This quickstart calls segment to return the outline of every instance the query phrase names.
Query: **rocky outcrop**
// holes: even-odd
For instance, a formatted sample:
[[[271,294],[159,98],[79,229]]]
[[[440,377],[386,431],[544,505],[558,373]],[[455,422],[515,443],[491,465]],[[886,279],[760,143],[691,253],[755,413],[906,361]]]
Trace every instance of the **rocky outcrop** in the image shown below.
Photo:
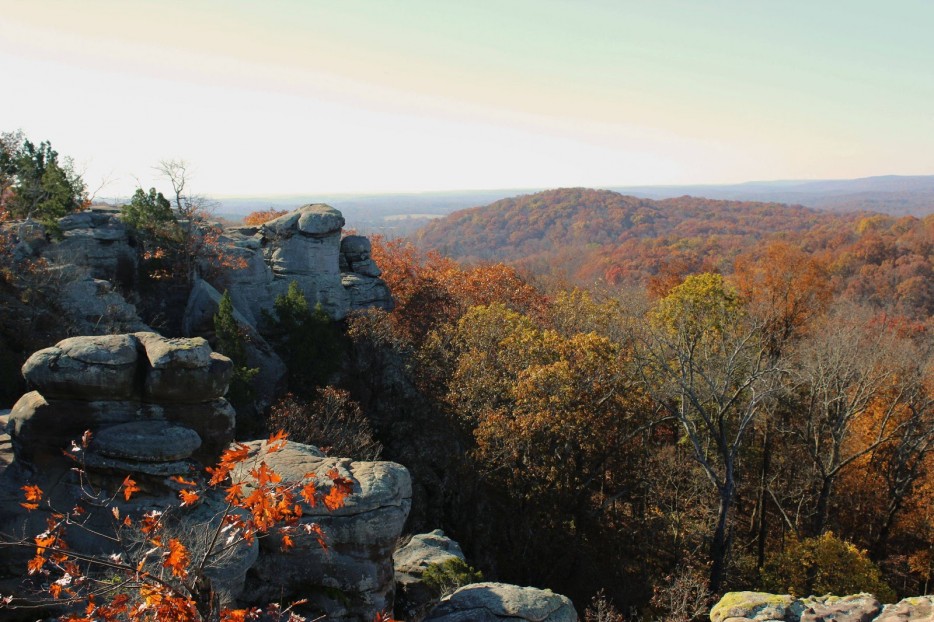
[[[380,272],[370,256],[369,241],[361,236],[347,236],[342,242],[340,234],[345,220],[338,210],[323,204],[311,204],[257,227],[235,227],[226,231],[227,241],[235,254],[245,262],[245,267],[228,272],[225,277],[234,305],[254,327],[261,321],[263,310],[270,311],[276,297],[286,292],[291,282],[296,282],[311,306],[319,304],[335,320],[343,319],[351,310],[374,306],[389,309],[392,304],[389,290],[379,276]]]
[[[191,507],[181,507],[177,493],[181,485],[170,478],[182,474],[186,480],[199,479],[203,464],[212,463],[232,439],[234,414],[223,398],[231,372],[230,360],[213,353],[203,339],[167,339],[151,332],[100,337],[76,337],[35,353],[25,364],[23,372],[35,390],[23,396],[8,416],[15,461],[0,472],[0,533],[19,533],[27,539],[45,529],[44,510],[28,514],[21,505],[23,484],[38,484],[55,507],[72,508],[86,493],[88,480],[113,492],[129,474],[142,490],[126,502],[121,495],[87,507],[88,530],[69,530],[69,546],[88,555],[112,554],[113,541],[99,536],[113,529],[112,505],[121,517],[172,508],[181,533],[192,534],[193,543],[210,541],[196,534],[213,534],[227,509],[224,491],[208,491]],[[328,457],[312,446],[289,442],[279,451],[269,452],[262,441],[247,444],[252,455],[234,474],[240,477],[262,460],[287,482],[305,482],[313,476],[325,487],[334,472],[352,482],[352,490],[338,509],[304,504],[291,551],[281,552],[281,542],[272,537],[224,550],[223,557],[211,563],[208,573],[216,596],[225,604],[261,604],[306,599],[305,612],[341,622],[372,622],[376,613],[393,608],[393,555],[411,504],[411,482],[407,469],[392,462],[361,462]],[[17,595],[30,551],[26,547],[0,557],[0,593]],[[77,455],[81,478],[61,456],[63,451]],[[322,530],[327,548],[322,548],[315,535],[303,532],[303,526]]]
[[[458,543],[444,535],[443,531],[435,530],[429,533],[415,535],[403,546],[397,550],[394,556],[394,563],[396,590],[395,595],[395,616],[410,622],[419,622],[438,602],[440,595],[423,582],[423,575],[429,567],[454,560],[465,562],[465,557]]]
[[[326,457],[314,447],[290,442],[280,451],[268,454],[260,450],[260,442],[248,443],[258,460],[263,460],[286,481],[303,480],[309,472],[322,476],[334,469],[342,476],[354,480],[353,493],[346,498],[343,506],[332,511],[320,505],[314,507],[304,504],[300,525],[317,524],[325,531],[328,549],[322,548],[312,536],[296,537],[294,549],[283,553],[272,539],[263,541],[259,558],[248,574],[244,597],[253,602],[287,601],[302,598],[309,599],[308,608],[326,613],[329,620],[370,622],[376,613],[392,609],[393,581],[392,555],[409,511],[411,500],[411,483],[407,469],[392,462],[356,462],[346,459]]]
[[[576,622],[578,618],[571,601],[567,598],[547,590],[499,583],[477,583],[462,587],[445,599],[426,617],[426,622],[500,622],[504,620],[536,622]]]
[[[797,599],[789,595],[778,595],[760,592],[733,592],[725,594],[710,612],[710,622],[828,622],[832,620],[839,622],[934,622],[934,595],[902,599],[899,603],[883,605],[871,594],[860,594],[844,596],[813,596]]]
[[[74,265],[88,267],[91,277],[128,287],[135,285],[138,265],[138,257],[136,249],[132,243],[130,234],[123,222],[117,217],[119,212],[115,209],[105,208],[98,208],[68,215],[58,220],[58,228],[64,237],[61,241],[48,247],[43,254],[50,262],[60,265]]]

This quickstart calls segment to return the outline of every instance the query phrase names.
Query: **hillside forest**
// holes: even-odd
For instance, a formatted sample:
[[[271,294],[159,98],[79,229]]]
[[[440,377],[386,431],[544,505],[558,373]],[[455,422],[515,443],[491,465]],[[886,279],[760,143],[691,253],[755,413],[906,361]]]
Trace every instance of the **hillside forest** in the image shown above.
[[[934,277],[934,218],[822,213],[801,207],[690,198],[650,201],[597,190],[569,189],[524,196],[454,214],[427,227],[416,242],[374,238],[372,254],[396,302],[393,311],[365,310],[334,323],[291,289],[260,329],[288,366],[287,385],[242,438],[283,429],[294,439],[365,460],[379,457],[401,463],[413,474],[413,505],[406,529],[410,534],[440,528],[461,544],[470,563],[488,579],[542,587],[570,596],[587,621],[698,619],[725,591],[752,589],[799,594],[872,592],[884,600],[928,592],[934,572]],[[155,261],[139,265],[150,273],[121,286],[151,326],[146,300],[189,287],[194,273],[238,269],[209,244],[191,251],[189,228],[179,233],[180,190],[175,211],[161,193],[141,190],[121,211]],[[22,391],[15,371],[31,350],[67,337],[42,265],[18,266],[12,251],[2,248],[4,396]],[[19,142],[6,161],[0,218],[53,218],[85,206],[84,186],[71,170],[28,176],[28,162],[58,162],[49,145],[42,159]],[[216,319],[212,344],[237,362],[240,335]],[[240,368],[239,382],[227,397],[246,413],[256,373]],[[40,189],[43,199],[24,204],[28,178]],[[163,214],[160,226],[139,218],[140,211]],[[170,337],[179,318],[159,317]]]

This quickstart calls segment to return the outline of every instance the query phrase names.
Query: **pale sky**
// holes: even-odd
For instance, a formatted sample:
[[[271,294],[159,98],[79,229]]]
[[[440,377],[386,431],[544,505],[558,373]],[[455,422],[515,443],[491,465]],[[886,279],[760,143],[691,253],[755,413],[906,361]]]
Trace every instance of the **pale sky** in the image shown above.
[[[750,180],[846,178],[886,174],[934,174],[934,2],[925,0],[29,0],[0,0],[0,132],[21,129],[34,141],[48,139],[61,154],[73,156],[92,190],[105,178],[113,179],[100,196],[128,194],[138,185],[158,185],[151,167],[161,159],[183,158],[193,166],[192,191],[216,196],[239,195],[742,182]]]

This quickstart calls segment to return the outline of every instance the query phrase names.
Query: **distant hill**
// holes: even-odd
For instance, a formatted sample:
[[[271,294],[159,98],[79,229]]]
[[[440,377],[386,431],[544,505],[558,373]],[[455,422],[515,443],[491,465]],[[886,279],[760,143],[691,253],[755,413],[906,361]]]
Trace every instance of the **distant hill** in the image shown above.
[[[836,228],[842,223],[851,223],[855,217],[832,214],[804,207],[774,203],[727,201],[686,196],[671,199],[655,200],[624,195],[608,190],[571,188],[552,190],[500,200],[486,206],[459,211],[428,224],[415,235],[418,243],[458,259],[508,261],[540,274],[559,273],[574,280],[605,278],[612,268],[623,271],[634,280],[654,274],[661,265],[676,260],[693,265],[731,261],[733,256],[762,239],[793,235],[799,236],[822,227]]]
[[[898,216],[903,215],[923,216],[934,212],[934,176],[904,176],[888,175],[846,180],[824,180],[753,182],[731,185],[653,186],[612,188],[617,191],[642,197],[659,199],[688,195],[730,200],[775,202],[804,205],[813,208],[835,211],[871,211]]]
[[[934,212],[934,175],[928,176],[884,176],[847,180],[761,181],[730,185],[649,186],[610,187],[612,191],[641,198],[664,199],[691,196],[725,200],[796,204],[817,209],[841,212],[854,211],[871,211],[898,216],[907,215],[923,216]],[[392,236],[408,235],[432,220],[459,210],[483,205],[517,195],[538,192],[544,188],[514,188],[408,193],[373,194],[300,194],[218,198],[217,214],[234,220],[254,211],[272,208],[291,209],[312,202],[328,203],[343,212],[349,226],[363,233],[380,233]]]

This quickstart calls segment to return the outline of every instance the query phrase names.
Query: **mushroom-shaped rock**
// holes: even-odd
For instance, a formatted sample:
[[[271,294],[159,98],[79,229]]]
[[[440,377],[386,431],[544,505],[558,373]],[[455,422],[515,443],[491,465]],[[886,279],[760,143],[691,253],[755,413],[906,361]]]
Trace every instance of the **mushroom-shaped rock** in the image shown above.
[[[308,608],[328,615],[329,620],[372,620],[376,613],[390,608],[393,583],[392,554],[411,505],[411,481],[407,470],[399,464],[388,462],[356,462],[346,459],[326,457],[314,447],[287,441],[280,451],[269,453],[259,441],[247,443],[256,460],[262,460],[286,482],[307,482],[306,474],[315,473],[319,490],[329,491],[329,471],[353,481],[352,491],[343,501],[341,507],[330,509],[320,502],[313,506],[303,503],[303,515],[294,533],[303,534],[304,525],[318,524],[324,531],[329,550],[323,550],[314,535],[295,535],[295,548],[284,554],[272,539],[262,540],[259,558],[247,577],[245,598],[252,602],[267,602],[271,600],[309,598]],[[242,478],[248,466],[241,465],[233,475]]]
[[[155,333],[136,333],[135,335],[143,347],[149,364],[146,374],[143,390],[144,399],[155,402],[184,402],[193,403],[210,401],[222,397],[226,392],[233,373],[233,365],[229,358],[212,351],[207,341],[201,337],[169,339]]]
[[[426,621],[437,622],[499,622],[505,620],[525,620],[529,622],[576,622],[578,618],[571,601],[567,597],[556,594],[549,590],[498,583],[478,583],[464,586],[445,599],[427,616]]]
[[[342,213],[327,204],[308,204],[295,211],[264,223],[261,230],[274,235],[287,237],[296,233],[314,236],[326,235],[339,232],[345,223]]]
[[[772,621],[780,621],[785,620],[786,615],[790,610],[795,598],[788,595],[778,595],[762,592],[742,591],[744,592],[729,592],[711,609],[710,616],[711,622],[723,622],[727,620],[738,620]]]
[[[41,350],[31,355],[22,368],[22,373],[28,382],[48,398],[79,399],[129,399],[136,393],[137,341],[132,335],[108,335],[75,337],[63,340],[53,347]]]

